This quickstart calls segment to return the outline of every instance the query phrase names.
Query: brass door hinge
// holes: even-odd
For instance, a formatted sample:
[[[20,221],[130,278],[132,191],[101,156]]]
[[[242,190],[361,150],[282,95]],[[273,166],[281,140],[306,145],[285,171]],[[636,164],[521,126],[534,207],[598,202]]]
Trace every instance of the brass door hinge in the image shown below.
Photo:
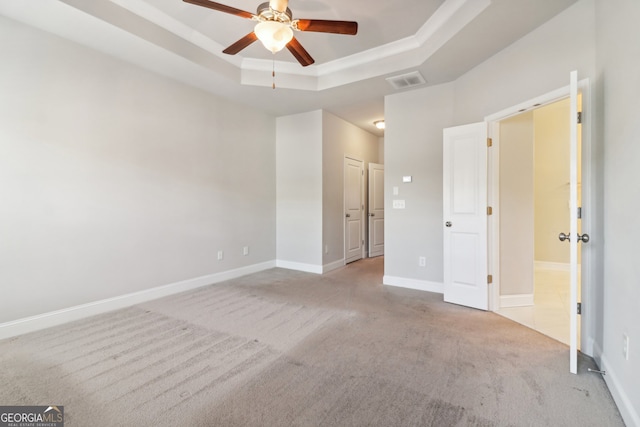
[[[487,147],[492,147],[493,143],[492,142],[492,138],[487,138]]]
[[[490,216],[493,214],[493,211],[491,206],[490,206],[488,207],[487,208],[487,215]]]
[[[493,277],[492,275],[488,275],[487,279],[487,283],[490,284],[494,283],[493,282]]]

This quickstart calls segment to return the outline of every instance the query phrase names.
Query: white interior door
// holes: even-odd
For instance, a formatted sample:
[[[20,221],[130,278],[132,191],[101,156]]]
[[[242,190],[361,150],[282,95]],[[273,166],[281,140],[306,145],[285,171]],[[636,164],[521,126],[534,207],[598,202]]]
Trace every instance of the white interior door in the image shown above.
[[[569,209],[570,223],[569,237],[570,251],[570,305],[569,309],[570,317],[570,372],[576,374],[577,370],[578,334],[578,316],[577,312],[578,296],[578,285],[579,281],[578,270],[578,246],[579,242],[578,215],[578,116],[578,80],[577,71],[572,71],[570,75],[570,156],[569,175],[570,191]]]
[[[363,226],[364,222],[363,218],[364,208],[363,193],[364,171],[363,162],[345,157],[344,172],[344,186],[345,228],[345,263],[349,263],[363,258],[364,240]]]
[[[444,129],[443,136],[443,177],[444,279],[444,301],[484,310],[488,309],[487,211],[487,124],[484,122]]]
[[[368,189],[368,223],[369,237],[368,241],[369,245],[369,257],[374,257],[384,255],[384,165],[369,163]]]

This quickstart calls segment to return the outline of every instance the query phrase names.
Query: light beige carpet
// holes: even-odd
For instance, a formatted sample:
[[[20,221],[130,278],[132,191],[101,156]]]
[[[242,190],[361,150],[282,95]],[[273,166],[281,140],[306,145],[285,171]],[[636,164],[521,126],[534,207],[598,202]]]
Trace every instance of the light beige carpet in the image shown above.
[[[444,303],[440,295],[382,286],[382,257],[357,262],[323,276],[276,269],[0,342],[0,405],[65,405],[66,426],[566,426],[624,426],[602,378],[586,371],[595,366],[589,357],[579,357],[579,375],[569,375],[567,346],[497,315]]]

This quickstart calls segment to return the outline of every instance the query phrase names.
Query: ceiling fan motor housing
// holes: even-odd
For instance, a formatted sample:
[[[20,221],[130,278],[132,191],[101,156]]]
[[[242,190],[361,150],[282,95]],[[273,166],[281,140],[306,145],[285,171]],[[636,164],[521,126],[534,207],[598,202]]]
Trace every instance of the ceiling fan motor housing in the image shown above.
[[[275,53],[285,47],[289,50],[302,66],[308,66],[316,62],[293,35],[293,31],[314,32],[350,35],[356,35],[359,23],[352,21],[322,20],[312,19],[292,19],[292,12],[288,7],[288,0],[270,0],[259,5],[255,14],[210,0],[182,0],[188,3],[258,22],[252,31],[222,51],[226,54],[235,55],[259,39],[267,49]]]
[[[266,2],[259,5],[257,9],[257,16],[265,20],[273,21],[277,21],[285,23],[290,23],[292,19],[292,11],[287,7],[285,11],[281,12],[271,8],[270,3]]]

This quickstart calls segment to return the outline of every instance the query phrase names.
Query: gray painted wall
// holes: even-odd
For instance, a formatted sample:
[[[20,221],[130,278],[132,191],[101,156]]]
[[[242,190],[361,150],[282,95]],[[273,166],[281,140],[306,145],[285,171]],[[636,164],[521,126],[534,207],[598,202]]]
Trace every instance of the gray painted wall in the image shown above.
[[[387,253],[385,257],[385,275],[399,275],[407,281],[442,281],[441,268],[431,269],[428,275],[414,267],[417,254],[442,251],[441,206],[435,206],[442,199],[441,132],[443,127],[482,121],[484,117],[567,85],[569,72],[577,69],[581,79],[590,78],[592,93],[585,103],[590,115],[582,129],[591,128],[593,136],[589,152],[582,155],[593,160],[582,171],[590,175],[592,193],[586,197],[583,225],[593,239],[582,251],[590,265],[582,277],[588,276],[591,284],[587,292],[583,291],[583,302],[590,314],[588,324],[583,324],[585,351],[592,353],[607,373],[605,377],[628,425],[640,425],[640,351],[636,350],[640,341],[640,325],[637,314],[640,303],[640,273],[636,248],[640,233],[635,217],[640,208],[640,182],[637,178],[637,164],[640,159],[640,121],[640,106],[636,94],[640,93],[640,26],[640,3],[628,0],[582,0],[559,15],[449,85],[390,95],[386,99],[385,153],[387,202]],[[414,204],[414,194],[420,194],[424,202],[433,204],[432,209],[390,210],[392,186],[400,186],[402,198]],[[406,173],[419,177],[408,193],[399,180]],[[622,357],[622,334],[630,337],[629,361]],[[446,89],[454,93],[452,99],[441,92]],[[447,118],[445,112],[452,109],[454,114]],[[433,111],[438,103],[441,107],[440,113]],[[417,163],[421,166],[418,172],[413,171]]]
[[[322,166],[322,110],[277,118],[277,162],[277,259],[289,266],[299,264],[299,268],[306,271],[322,264]]]
[[[323,247],[329,249],[323,256],[323,266],[345,259],[344,246],[344,157],[348,156],[354,159],[363,161],[365,172],[364,200],[366,205],[368,196],[366,183],[368,163],[378,163],[378,137],[330,113],[323,111],[323,130],[322,134],[323,144]],[[365,232],[365,244],[367,244],[367,233]],[[366,216],[365,218],[365,229],[366,231]]]
[[[275,256],[275,120],[271,116],[239,106],[75,44],[0,17],[0,51],[3,55],[0,70],[0,233],[0,282],[5,295],[0,300],[0,323],[273,260]],[[242,246],[250,246],[250,255],[242,256]],[[217,261],[217,250],[225,251],[224,260]]]
[[[387,96],[385,102],[385,118],[387,125],[385,133],[385,284],[396,278],[408,279],[415,282],[419,289],[422,282],[427,289],[430,282],[442,283],[443,278],[442,187],[443,183],[442,148],[442,129],[453,125],[453,84],[438,86]],[[392,209],[394,199],[405,201],[405,209]],[[426,267],[420,267],[418,261],[421,256],[426,257]],[[412,183],[402,183],[403,176],[412,176]],[[398,195],[393,195],[393,187],[398,187]]]
[[[640,2],[629,0],[596,0],[597,30],[597,57],[599,92],[598,104],[602,139],[604,147],[604,218],[605,234],[597,238],[604,244],[604,283],[602,297],[604,304],[604,321],[601,362],[608,374],[604,377],[617,400],[628,404],[621,408],[628,426],[640,426],[640,320],[638,315],[640,306],[640,264],[638,260],[640,233],[637,216],[640,209],[640,180],[638,176],[638,165],[640,161],[640,62]],[[630,340],[629,360],[625,360],[622,351],[623,334],[627,334]]]
[[[578,70],[580,79],[595,77],[595,21],[593,0],[581,0],[540,27],[459,78],[455,83],[455,124],[459,125],[480,121],[487,116],[567,85],[570,70]]]
[[[387,125],[385,140],[386,238],[385,275],[402,277],[409,280],[442,282],[442,129],[451,126],[483,121],[484,117],[525,101],[568,85],[570,70],[577,69],[581,78],[595,77],[594,10],[592,0],[582,0],[531,33],[464,75],[453,83],[387,96],[385,102],[385,117]],[[392,198],[407,199],[407,208],[403,210],[391,210]],[[417,256],[427,255],[427,268],[417,268]],[[401,184],[402,175],[413,175],[417,177],[412,184]],[[400,186],[400,197],[391,196],[392,186]],[[573,43],[576,39],[585,41],[579,44]]]
[[[324,267],[344,260],[344,221],[343,194],[344,186],[343,173],[344,157],[348,155],[364,162],[366,168],[369,162],[378,162],[378,138],[336,116],[324,111],[318,110],[312,112],[280,117],[277,122],[277,256],[279,265],[314,272],[322,272]]]
[[[0,303],[1,322],[273,259],[276,255],[275,122],[271,117],[221,100],[60,39],[0,18],[0,48],[4,59],[0,71],[0,236],[0,284],[12,293]],[[628,425],[640,425],[640,323],[637,318],[640,291],[636,244],[640,231],[634,225],[640,202],[636,168],[640,155],[639,94],[640,3],[630,0],[583,0],[452,83],[387,97],[385,146],[387,226],[386,274],[418,281],[442,281],[442,127],[481,121],[484,116],[566,85],[568,72],[574,68],[594,83],[594,134],[591,177],[594,192],[587,218],[592,239],[587,249],[593,266],[588,304],[595,355],[607,372],[605,377]],[[390,210],[394,185],[408,205],[406,210]],[[630,336],[630,360],[622,358],[622,334]],[[242,246],[251,245],[251,256],[245,259],[239,254]],[[214,261],[216,250],[226,250],[225,262]],[[427,268],[419,269],[416,257],[427,256]],[[400,182],[403,174],[415,177],[412,185]]]

